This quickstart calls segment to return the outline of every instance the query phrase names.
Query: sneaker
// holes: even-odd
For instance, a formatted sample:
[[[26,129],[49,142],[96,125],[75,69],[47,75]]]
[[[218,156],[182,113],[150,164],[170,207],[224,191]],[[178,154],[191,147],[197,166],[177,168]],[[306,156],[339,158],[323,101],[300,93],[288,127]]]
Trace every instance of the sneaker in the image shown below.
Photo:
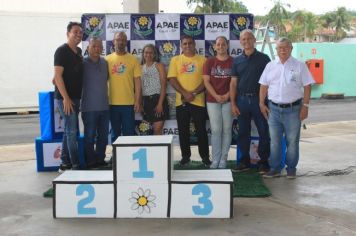
[[[219,164],[218,162],[213,161],[210,166],[210,169],[217,169]]]
[[[212,163],[209,158],[204,158],[203,160],[202,158],[202,163],[203,163],[205,167],[210,167],[210,166]]]
[[[258,168],[258,172],[263,175],[264,174],[268,173],[270,170],[269,166],[266,164],[260,164]]]
[[[226,162],[224,161],[220,161],[219,166],[218,164],[218,169],[226,169]]]
[[[98,170],[99,168],[99,164],[98,163],[94,163],[94,164],[87,165],[87,168],[85,169],[90,170]]]
[[[287,179],[295,179],[296,177],[296,171],[288,171],[287,169],[287,177],[286,175]]]
[[[281,173],[280,175],[280,172],[272,170],[271,170],[262,176],[265,178],[269,178],[280,177]]]
[[[78,165],[73,165],[71,170],[81,170],[81,167]]]
[[[67,170],[71,170],[72,167],[71,164],[60,164],[58,171],[60,173],[62,173],[66,171]]]
[[[181,166],[187,165],[190,161],[190,158],[182,158],[179,163]]]
[[[108,163],[104,161],[101,161],[97,163],[98,167],[107,167],[108,165]]]
[[[231,170],[234,172],[241,172],[246,171],[250,169],[249,165],[248,165],[244,163],[239,163],[236,167]]]

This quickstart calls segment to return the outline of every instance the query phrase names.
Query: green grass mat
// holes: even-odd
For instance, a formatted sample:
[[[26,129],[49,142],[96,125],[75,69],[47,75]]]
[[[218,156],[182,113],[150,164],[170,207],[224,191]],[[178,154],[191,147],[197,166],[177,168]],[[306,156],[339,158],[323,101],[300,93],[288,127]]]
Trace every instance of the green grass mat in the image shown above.
[[[249,171],[241,172],[237,173],[233,172],[234,185],[234,189],[233,196],[236,197],[266,197],[271,196],[271,193],[262,180],[261,176],[256,169],[250,169]],[[177,161],[174,166],[174,169],[181,170],[204,169],[210,169],[202,165],[201,161],[191,161],[188,165],[184,166],[180,166]],[[235,167],[237,161],[228,161],[227,168],[231,169]]]
[[[243,172],[235,173],[233,171],[234,184],[234,188],[233,197],[266,197],[271,196],[271,192],[265,185],[262,180],[262,178],[259,173],[255,169],[251,169],[251,170]],[[180,166],[177,161],[174,166],[174,169],[181,170],[204,169],[209,169],[200,162],[196,161],[191,161],[188,165],[184,166]],[[53,189],[51,188],[44,192],[42,197],[46,197],[50,198],[53,197]],[[228,161],[227,168],[233,168],[236,162],[234,161]]]
[[[53,188],[52,187],[50,188],[46,191],[43,193],[43,197],[48,198],[52,198],[53,196]]]

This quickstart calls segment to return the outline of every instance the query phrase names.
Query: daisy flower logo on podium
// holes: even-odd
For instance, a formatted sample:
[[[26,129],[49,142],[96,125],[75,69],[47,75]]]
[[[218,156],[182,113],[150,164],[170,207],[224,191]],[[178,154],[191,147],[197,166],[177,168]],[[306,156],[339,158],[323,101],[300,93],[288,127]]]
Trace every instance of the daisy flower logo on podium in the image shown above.
[[[151,213],[151,209],[157,206],[156,205],[155,202],[156,196],[152,194],[150,189],[143,190],[141,187],[137,189],[138,190],[131,193],[131,198],[129,198],[129,202],[131,202],[132,203],[131,208],[131,210],[136,211],[141,215],[142,214],[145,212],[149,214]]]

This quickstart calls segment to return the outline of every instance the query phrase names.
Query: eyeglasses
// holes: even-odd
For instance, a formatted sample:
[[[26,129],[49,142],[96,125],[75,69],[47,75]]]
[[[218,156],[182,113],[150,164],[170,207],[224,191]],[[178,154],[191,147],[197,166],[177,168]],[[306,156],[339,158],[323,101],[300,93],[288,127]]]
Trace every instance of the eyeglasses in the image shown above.
[[[276,50],[279,51],[286,51],[291,50],[291,47],[276,47]]]

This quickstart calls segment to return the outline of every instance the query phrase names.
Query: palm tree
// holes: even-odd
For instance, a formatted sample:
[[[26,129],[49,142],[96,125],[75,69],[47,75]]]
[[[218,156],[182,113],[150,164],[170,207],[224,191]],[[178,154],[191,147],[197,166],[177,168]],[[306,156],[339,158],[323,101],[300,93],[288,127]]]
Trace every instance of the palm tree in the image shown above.
[[[272,9],[269,12],[262,23],[266,23],[269,22],[269,25],[273,26],[277,35],[277,36],[286,35],[286,29],[284,24],[284,20],[287,19],[288,19],[288,13],[284,6],[289,7],[291,6],[288,4],[284,4],[279,0],[274,0],[274,5]]]
[[[350,25],[349,20],[350,22],[350,17],[345,7],[339,7],[334,14],[334,20],[332,24],[332,26],[334,26],[336,33],[336,40],[338,40],[345,36],[346,34],[345,30],[349,30],[350,29]]]
[[[197,4],[197,5],[194,11],[196,13],[212,13],[225,12],[244,13],[248,12],[247,7],[241,2],[234,0],[186,0],[187,4],[191,7],[193,4]]]
[[[247,13],[248,11],[247,7],[241,2],[240,1],[230,0],[231,1],[227,1],[222,12],[239,13]]]
[[[333,21],[333,19],[334,17],[332,12],[327,12],[329,13],[326,13],[320,17],[321,21],[321,25],[325,28],[329,29],[333,27],[331,26]]]
[[[317,18],[313,13],[299,10],[295,12],[294,12],[291,17],[292,22],[292,31],[290,34],[293,41],[307,41],[307,39],[313,39],[315,35],[315,33],[314,33],[317,28],[318,23],[318,19]]]
[[[345,7],[338,7],[336,11],[330,12],[327,13],[322,16],[321,15],[322,25],[324,28],[331,29],[335,31],[334,40],[336,41],[346,36],[346,34],[345,30],[349,30],[350,28],[350,16]]]
[[[301,11],[299,10],[291,14],[290,25],[293,25],[293,27],[291,27],[291,31],[289,32],[288,33],[288,38],[290,38],[293,42],[300,41],[304,41],[303,37],[304,31],[303,33],[304,27],[304,11]]]

